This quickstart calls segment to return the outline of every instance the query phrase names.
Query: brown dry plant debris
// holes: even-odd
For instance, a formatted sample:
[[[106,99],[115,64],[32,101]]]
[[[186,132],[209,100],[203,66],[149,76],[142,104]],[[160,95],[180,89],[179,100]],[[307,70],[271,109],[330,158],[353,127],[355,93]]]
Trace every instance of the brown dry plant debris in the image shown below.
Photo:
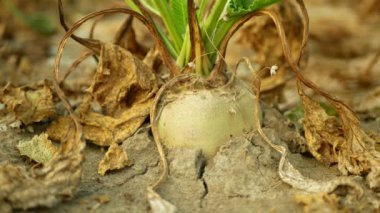
[[[34,122],[39,122],[53,115],[55,111],[53,100],[52,90],[50,84],[46,81],[44,81],[34,86],[18,87],[9,84],[0,90],[0,102],[4,103],[8,112],[10,113],[14,113],[16,118],[21,121],[25,124],[30,124]]]
[[[295,200],[297,203],[303,206],[303,212],[306,213],[329,212],[349,212],[349,210],[343,206],[341,205],[340,205],[338,196],[334,194],[330,194],[322,192],[323,193],[317,193],[306,195],[296,195]]]
[[[349,174],[364,175],[368,174],[367,178],[370,188],[379,190],[380,186],[380,153],[375,148],[375,141],[368,136],[361,127],[359,119],[355,115],[353,111],[346,105],[321,89],[308,79],[304,77],[300,71],[299,64],[301,56],[296,63],[293,59],[286,37],[284,29],[276,14],[270,11],[263,10],[258,12],[269,16],[275,23],[281,42],[286,59],[297,77],[298,92],[302,100],[305,100],[305,96],[302,86],[304,85],[310,88],[325,98],[335,109],[339,115],[342,121],[341,128],[342,129],[341,133],[344,140],[338,153],[338,162],[339,170],[345,175]],[[305,12],[304,34],[301,51],[305,47],[307,39],[308,25],[308,19],[306,11]],[[248,19],[257,14],[254,14],[242,19],[242,23]],[[305,111],[311,106],[303,102]],[[323,153],[334,153],[334,151],[325,152]],[[335,140],[330,147],[334,147]],[[241,23],[239,23],[235,26],[239,27]],[[314,122],[311,118],[309,122]],[[308,116],[311,112],[306,116],[306,112],[304,117]]]
[[[108,146],[115,142],[119,142],[125,139],[134,133],[141,125],[145,120],[149,114],[149,110],[152,104],[153,99],[158,86],[156,77],[151,69],[141,61],[126,50],[118,46],[109,43],[102,45],[98,67],[90,87],[86,92],[84,100],[75,112],[78,116],[83,127],[83,132],[84,138],[100,146]],[[61,117],[53,123],[48,129],[48,133],[50,137],[56,140],[60,140],[66,135],[71,122],[68,117]],[[91,102],[97,102],[104,108],[104,114],[91,110]]]
[[[290,72],[288,72],[289,67],[284,58],[281,46],[278,45],[278,37],[275,25],[269,17],[261,17],[250,20],[241,28],[237,42],[242,45],[251,47],[250,48],[256,53],[249,57],[251,62],[259,66],[259,69],[274,65],[278,65],[279,69],[276,75],[272,76],[266,73],[262,83],[261,90],[264,92],[271,92],[271,96],[277,92],[281,97],[282,87],[287,81],[293,77]],[[284,29],[287,34],[289,44],[293,54],[293,58],[296,59],[300,50],[302,35],[302,21],[298,9],[293,0],[284,0],[270,7],[272,11],[276,12],[284,25]],[[250,73],[246,78],[242,72],[241,74],[250,82],[252,82],[251,75]],[[308,57],[303,57],[302,63],[306,64]]]
[[[335,191],[339,187],[346,187],[349,189],[348,193],[353,193],[359,196],[362,196],[363,190],[360,185],[356,183],[351,179],[344,177],[340,177],[325,181],[315,180],[305,176],[298,171],[287,158],[288,151],[287,147],[282,145],[274,144],[270,138],[265,134],[261,126],[260,120],[256,120],[256,124],[257,130],[266,143],[281,154],[278,172],[281,180],[295,188],[303,190],[310,192],[324,192],[329,193]],[[261,92],[260,88],[261,84],[261,80],[267,70],[265,68],[257,72],[254,72],[253,79],[252,87],[256,96],[256,104],[254,110],[254,112],[258,118],[259,114],[260,96]],[[250,63],[248,58],[243,58],[242,62],[246,62],[249,68],[253,69]]]
[[[364,132],[360,125],[360,122],[353,112],[342,106],[338,103],[334,103],[336,108],[340,114],[342,121],[341,125],[336,117],[331,117],[327,115],[320,105],[302,93],[301,96],[305,112],[304,124],[305,136],[308,142],[308,146],[310,151],[316,159],[326,163],[338,163],[339,170],[345,175],[351,174],[360,175],[368,174],[367,179],[371,188],[375,189],[379,189],[380,185],[380,153],[375,148],[375,141]]]
[[[46,133],[42,133],[42,134],[34,136],[31,140],[24,141],[20,141],[17,147],[20,152],[21,155],[25,155],[36,162],[46,165],[44,164],[48,163],[58,150],[48,138],[48,136]]]
[[[82,152],[85,144],[80,141],[80,130],[77,125],[76,129],[72,128],[69,135],[68,135],[58,151],[49,162],[41,168],[36,168],[28,170],[24,167],[15,165],[7,164],[0,166],[0,204],[10,206],[14,209],[26,209],[41,206],[51,207],[60,202],[73,196],[80,181],[82,174],[82,170],[81,166],[83,161],[83,156]]]
[[[112,143],[102,160],[100,162],[98,168],[98,173],[101,175],[105,175],[106,172],[110,170],[114,170],[123,168],[126,166],[131,166],[133,163],[128,157],[126,152],[121,148],[119,146],[117,143]]]
[[[260,64],[261,68],[275,64],[286,65],[281,47],[278,44],[278,37],[275,25],[269,17],[262,17],[250,20],[244,27],[242,27],[238,42],[251,47],[256,53],[250,60],[254,63]],[[300,50],[300,46],[302,38],[302,22],[296,6],[293,0],[285,0],[272,6],[271,9],[276,12],[284,25],[285,32],[287,33],[288,41],[294,57],[296,59]]]
[[[344,136],[345,142],[338,158],[339,168],[343,174],[359,174],[361,175],[369,173],[367,179],[371,188],[379,188],[379,154],[374,147],[374,141],[364,133],[360,126],[360,122],[349,107],[329,94],[320,89],[312,82],[303,76],[299,67],[308,36],[309,25],[308,24],[308,17],[305,6],[302,0],[297,0],[303,15],[303,36],[300,53],[297,62],[292,57],[291,51],[285,33],[284,27],[276,13],[264,9],[247,15],[241,19],[231,28],[221,46],[220,56],[216,63],[216,67],[213,72],[218,74],[224,66],[223,58],[225,55],[227,45],[229,40],[232,36],[243,24],[254,16],[265,15],[271,18],[277,29],[286,60],[297,77],[298,87],[298,92],[301,97],[305,95],[301,86],[305,85],[310,88],[327,99],[339,114],[342,120],[342,133]],[[271,146],[282,154],[279,169],[280,176],[282,180],[295,187],[309,191],[321,191],[330,192],[340,185],[350,185],[360,196],[362,193],[362,188],[348,179],[340,178],[325,182],[319,182],[304,177],[287,161],[286,156],[287,151],[285,147],[274,145],[261,130],[260,124],[258,121],[257,128],[261,135]],[[253,81],[253,88],[258,99],[260,92],[260,78]],[[258,116],[258,110],[256,106],[255,112]],[[259,76],[259,74],[254,75]]]

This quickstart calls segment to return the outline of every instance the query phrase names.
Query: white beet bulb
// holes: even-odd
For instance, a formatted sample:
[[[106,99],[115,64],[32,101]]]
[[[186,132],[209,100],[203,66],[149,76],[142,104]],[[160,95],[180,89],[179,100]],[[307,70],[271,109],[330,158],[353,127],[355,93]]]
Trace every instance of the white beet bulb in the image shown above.
[[[254,112],[255,102],[255,97],[249,89],[239,81],[235,81],[231,86],[212,89],[203,89],[188,91],[182,91],[173,95],[169,102],[163,105],[159,111],[158,124],[158,133],[161,140],[168,148],[173,147],[188,147],[201,149],[206,158],[214,156],[219,149],[219,147],[228,141],[232,137],[240,136],[255,129],[256,116]]]

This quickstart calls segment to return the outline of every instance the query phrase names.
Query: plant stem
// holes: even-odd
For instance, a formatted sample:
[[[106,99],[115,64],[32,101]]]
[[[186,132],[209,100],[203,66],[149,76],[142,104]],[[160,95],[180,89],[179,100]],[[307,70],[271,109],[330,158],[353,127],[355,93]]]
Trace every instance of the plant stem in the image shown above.
[[[177,65],[181,68],[185,67],[189,62],[190,52],[190,37],[189,26],[187,26],[184,39],[181,50],[178,56],[177,61]]]

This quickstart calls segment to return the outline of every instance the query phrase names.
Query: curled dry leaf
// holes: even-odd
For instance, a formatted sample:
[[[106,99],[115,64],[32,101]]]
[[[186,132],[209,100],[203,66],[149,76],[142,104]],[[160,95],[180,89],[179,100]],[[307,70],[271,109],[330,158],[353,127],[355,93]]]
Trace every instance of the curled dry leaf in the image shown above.
[[[132,161],[128,159],[127,153],[120,147],[119,147],[117,143],[112,143],[102,160],[100,162],[98,168],[98,173],[101,175],[105,175],[105,173],[109,170],[114,170],[123,168],[126,166],[130,166],[134,163]]]
[[[324,110],[314,101],[305,95],[301,94],[302,101],[304,106],[305,114],[304,123],[305,135],[307,139],[310,152],[319,160],[328,163],[338,163],[339,170],[345,175],[349,174],[362,175],[368,174],[367,179],[371,188],[376,189],[380,189],[380,153],[375,148],[375,141],[364,132],[360,125],[360,122],[353,112],[339,102],[330,101],[341,117],[342,124],[340,125],[336,118],[327,116]]]
[[[4,103],[8,112],[15,113],[17,119],[22,121],[22,123],[26,124],[30,124],[34,122],[38,122],[43,120],[52,116],[55,112],[51,87],[47,81],[44,81],[33,87],[16,87],[9,84],[0,90],[0,102]]]
[[[132,135],[142,124],[149,114],[149,110],[153,102],[153,98],[158,86],[155,74],[149,67],[129,52],[119,46],[107,43],[102,45],[98,67],[90,87],[87,92],[82,103],[75,112],[78,116],[83,127],[83,132],[84,138],[91,141],[95,144],[102,146],[108,146],[115,142],[119,142]],[[62,140],[67,133],[68,128],[71,124],[71,120],[67,117],[61,117],[48,128],[48,133],[50,137],[56,140]],[[97,101],[104,110],[104,114],[91,111],[90,103]]]
[[[50,161],[58,149],[52,143],[48,138],[48,136],[46,133],[42,133],[42,134],[34,136],[31,140],[25,141],[20,141],[17,147],[20,152],[21,156],[22,155],[28,156],[31,159],[39,163],[45,164]]]
[[[357,183],[351,179],[347,177],[339,177],[324,181],[316,180],[307,177],[303,175],[290,163],[286,157],[287,153],[285,146],[280,146],[282,150],[281,154],[282,154],[279,166],[279,175],[283,181],[296,188],[310,192],[316,192],[320,193],[322,192],[327,193],[331,193],[339,188],[343,188],[347,189],[347,193],[355,195],[361,197],[364,192],[362,187]]]
[[[4,203],[11,206],[14,209],[26,209],[40,206],[51,207],[63,200],[73,196],[80,181],[82,174],[82,166],[83,156],[82,152],[85,144],[80,141],[80,134],[79,130],[71,129],[70,134],[66,136],[68,140],[64,141],[61,146],[56,155],[41,168],[33,169],[29,171],[23,167],[9,164],[1,165],[0,168],[0,204]]]
[[[304,123],[305,136],[307,140],[307,145],[309,150],[314,157],[318,160],[323,162],[327,164],[336,163],[338,162],[338,158],[339,150],[341,150],[344,143],[344,139],[342,136],[342,130],[339,126],[338,122],[335,117],[327,115],[325,111],[321,108],[319,104],[306,96],[302,96],[303,105],[305,109],[304,110],[304,116],[303,125]]]
[[[156,82],[156,78],[152,71],[142,62],[126,50],[115,45],[109,44],[102,45],[102,49],[98,68],[91,86],[88,91],[100,105],[106,109],[107,114],[115,117],[121,114],[135,104],[147,101],[152,95],[157,88]]]

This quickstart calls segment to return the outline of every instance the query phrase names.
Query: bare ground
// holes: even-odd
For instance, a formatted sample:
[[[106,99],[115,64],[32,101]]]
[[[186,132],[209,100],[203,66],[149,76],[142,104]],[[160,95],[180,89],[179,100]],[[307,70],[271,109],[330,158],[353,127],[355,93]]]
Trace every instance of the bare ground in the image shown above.
[[[252,132],[241,138],[233,138],[222,146],[215,157],[206,162],[199,150],[181,148],[168,150],[167,156],[170,164],[170,174],[167,180],[158,189],[159,194],[178,208],[178,212],[303,212],[303,205],[298,204],[296,197],[311,196],[307,193],[293,188],[281,181],[278,175],[278,166],[280,155],[266,144],[257,133]],[[27,212],[146,212],[150,210],[146,188],[160,176],[161,167],[158,154],[151,136],[146,127],[121,144],[123,148],[134,162],[133,166],[109,173],[103,177],[97,174],[97,166],[104,153],[97,147],[90,144],[86,147],[83,178],[76,195],[72,198],[51,209],[38,208]],[[380,202],[378,194],[366,189],[364,196],[358,197],[343,188],[329,196],[334,196],[334,203],[328,200],[320,199],[318,204],[311,208],[319,212],[329,212],[335,210],[353,212],[371,212],[379,208]],[[267,107],[265,111],[265,131],[276,144],[289,144],[298,137],[289,123],[277,112]],[[340,175],[336,166],[329,167],[318,162],[309,156],[295,153],[289,155],[290,162],[306,176],[318,180],[328,180]],[[0,159],[2,163],[11,163],[31,165],[29,160],[20,156],[15,146],[21,138],[30,138],[31,134],[17,130],[4,132],[1,136]],[[359,177],[353,178],[365,188],[363,179]],[[303,150],[301,146],[293,149]]]

